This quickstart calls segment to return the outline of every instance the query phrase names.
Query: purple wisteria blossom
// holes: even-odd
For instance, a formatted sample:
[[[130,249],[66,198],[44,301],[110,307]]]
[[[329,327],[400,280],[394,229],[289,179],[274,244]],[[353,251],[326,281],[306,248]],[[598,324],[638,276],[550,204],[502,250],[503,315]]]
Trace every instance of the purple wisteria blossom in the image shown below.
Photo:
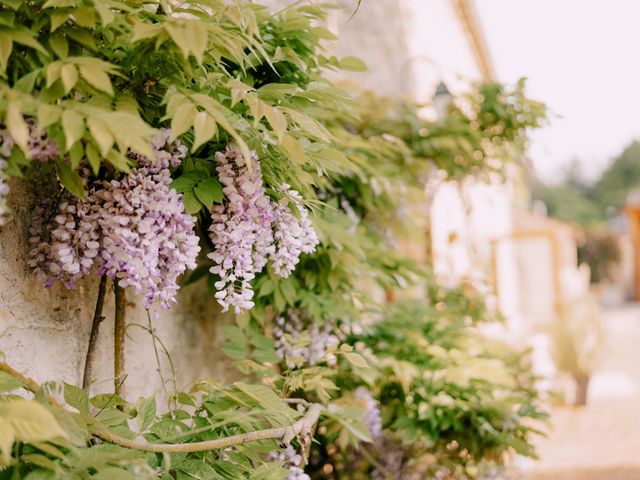
[[[277,318],[273,331],[277,355],[281,358],[290,369],[313,366],[321,362],[329,364],[335,363],[336,358],[333,353],[340,340],[334,332],[334,326],[330,321],[320,325],[316,322],[304,322],[297,310],[289,309],[286,314]]]
[[[269,459],[273,461],[279,461],[284,462],[284,467],[290,471],[285,480],[310,480],[310,476],[304,472],[303,465],[303,457],[295,450],[293,446],[289,445],[279,452],[273,452],[269,455]]]
[[[54,281],[60,281],[69,289],[75,287],[77,281],[87,276],[90,272],[98,255],[100,246],[100,236],[97,223],[97,212],[90,202],[80,200],[66,192],[58,198],[56,214],[51,218],[45,218],[47,211],[41,206],[35,210],[30,231],[30,237],[29,241],[31,248],[29,264],[38,278],[44,281],[46,286],[52,285]]]
[[[302,196],[285,183],[280,190],[283,195],[282,200],[274,205],[274,209],[276,218],[274,232],[276,247],[274,254],[272,254],[274,271],[279,275],[286,278],[292,273],[299,260],[301,253],[310,253],[314,252],[319,242],[317,235],[308,216],[308,211],[302,204]],[[299,214],[300,218],[296,218],[289,207],[290,203],[294,205]]]
[[[225,312],[232,305],[236,312],[253,308],[253,290],[250,282],[264,267],[268,258],[274,251],[271,225],[275,218],[272,202],[266,194],[263,185],[260,167],[256,156],[252,168],[248,168],[241,153],[235,149],[230,149],[216,154],[218,176],[227,200],[227,206],[215,205],[211,213],[212,223],[209,230],[214,249],[208,256],[215,263],[210,271],[220,277],[215,286],[217,291],[215,295]]]
[[[46,162],[51,161],[58,157],[59,151],[57,143],[53,140],[49,139],[46,131],[39,128],[34,119],[27,119],[27,123],[29,130],[29,135],[28,146],[31,159],[42,162]]]
[[[366,387],[361,386],[356,389],[355,394],[355,398],[358,404],[364,409],[365,413],[363,419],[363,423],[368,428],[373,439],[374,439],[380,435],[382,431],[382,422],[381,415],[378,403]]]
[[[122,288],[130,286],[143,295],[145,308],[150,308],[156,301],[164,308],[169,308],[174,301],[178,289],[177,278],[188,268],[195,268],[199,250],[198,239],[194,232],[195,219],[186,213],[180,195],[170,187],[171,177],[168,168],[179,164],[186,151],[178,142],[169,143],[169,137],[164,133],[152,142],[157,158],[151,159],[135,154],[130,155],[138,161],[139,166],[120,179],[89,181],[90,171],[84,170],[86,198],[81,199],[64,192],[55,204],[35,210],[31,229],[31,259],[29,264],[48,286],[58,279],[72,289],[77,280],[89,274],[93,267],[97,267],[98,274],[113,277]],[[44,217],[53,212],[52,222]]]
[[[245,163],[245,159],[238,149],[231,147],[222,152],[216,152],[217,172],[227,201],[225,205],[213,205],[212,210],[212,223],[209,231],[215,250],[208,255],[215,265],[209,270],[221,278],[215,285],[217,300],[226,312],[231,306],[237,312],[253,308],[253,293],[251,282],[271,258],[276,274],[285,277],[290,274],[299,260],[300,253],[312,253],[319,242],[299,193],[285,184],[281,191],[283,197],[280,203],[276,203],[266,195],[258,157],[253,153],[251,169]],[[297,208],[300,218],[295,217],[290,208],[291,203]]]

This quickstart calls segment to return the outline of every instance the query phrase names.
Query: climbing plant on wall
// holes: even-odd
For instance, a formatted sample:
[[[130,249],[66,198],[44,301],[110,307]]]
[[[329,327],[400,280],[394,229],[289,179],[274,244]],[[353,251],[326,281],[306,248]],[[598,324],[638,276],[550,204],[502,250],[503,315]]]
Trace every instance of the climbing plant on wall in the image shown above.
[[[366,67],[354,57],[337,59],[320,47],[334,36],[321,25],[326,10],[316,5],[293,6],[275,13],[257,4],[210,0],[186,1],[5,0],[0,2],[0,117],[4,126],[0,139],[0,217],[4,223],[13,215],[6,199],[13,182],[23,181],[37,193],[29,230],[30,268],[46,288],[57,282],[72,290],[89,276],[101,277],[83,385],[39,384],[1,363],[0,435],[3,472],[17,478],[304,478],[330,475],[348,452],[363,451],[361,472],[386,472],[386,467],[364,446],[384,437],[402,450],[402,439],[416,441],[416,455],[441,455],[446,468],[489,460],[500,463],[508,451],[530,454],[528,417],[539,417],[531,380],[512,367],[506,353],[495,353],[467,323],[481,320],[484,311],[462,291],[443,300],[424,288],[419,314],[386,301],[385,293],[431,282],[427,268],[402,255],[393,244],[401,226],[411,225],[417,212],[407,207],[422,197],[423,180],[438,169],[457,177],[496,169],[521,149],[528,128],[536,126],[544,107],[523,97],[521,84],[511,91],[494,84],[481,86],[441,123],[424,122],[409,103],[393,110],[379,107],[391,102],[368,94],[357,101],[326,78],[327,70],[361,70]],[[226,353],[247,379],[228,386],[204,379],[183,392],[169,392],[168,408],[156,406],[154,394],[132,405],[119,390],[127,370],[122,356],[127,295],[138,297],[150,313],[176,304],[178,289],[205,280],[211,291],[211,309],[233,312],[236,324],[224,327]],[[93,355],[104,297],[115,292],[114,394],[90,396]],[[507,397],[499,407],[488,397],[495,380],[471,376],[462,382],[431,382],[428,377],[455,367],[471,354],[464,338],[480,344],[483,358],[499,368]],[[415,360],[388,337],[399,323],[416,350]],[[456,405],[441,404],[443,415],[424,416],[432,397],[447,395]],[[462,429],[457,412],[469,412],[473,429]],[[10,392],[33,392],[33,399],[25,400]],[[397,409],[399,397],[416,399]],[[303,473],[311,453],[317,457]],[[315,431],[319,446],[310,448]]]

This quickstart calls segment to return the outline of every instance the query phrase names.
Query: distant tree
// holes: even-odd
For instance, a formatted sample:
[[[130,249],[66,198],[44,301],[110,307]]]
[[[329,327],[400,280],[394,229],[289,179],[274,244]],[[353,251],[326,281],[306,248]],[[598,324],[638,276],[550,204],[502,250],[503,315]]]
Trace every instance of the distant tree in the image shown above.
[[[614,159],[595,184],[591,193],[591,197],[604,214],[611,207],[618,208],[623,205],[630,190],[636,187],[640,187],[640,142],[634,141],[624,149],[622,153]]]
[[[577,158],[573,158],[563,173],[564,179],[563,183],[584,196],[589,196],[591,188],[587,180],[585,179],[583,166],[581,161]]]
[[[586,227],[601,223],[604,219],[601,208],[597,205],[584,193],[575,185],[565,181],[565,183],[553,185],[548,185],[540,183],[534,187],[534,197],[544,202],[547,208],[548,215],[563,221],[571,223],[576,223]]]

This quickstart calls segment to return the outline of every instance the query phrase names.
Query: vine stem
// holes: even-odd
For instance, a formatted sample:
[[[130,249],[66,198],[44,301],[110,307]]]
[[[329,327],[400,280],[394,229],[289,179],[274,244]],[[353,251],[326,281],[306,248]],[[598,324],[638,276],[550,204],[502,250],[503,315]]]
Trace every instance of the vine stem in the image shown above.
[[[95,351],[100,327],[100,323],[104,320],[103,313],[104,302],[106,293],[107,281],[107,276],[103,275],[100,279],[97,298],[87,350],[84,369],[82,387],[84,390],[88,390],[92,380],[93,366],[95,358]]]
[[[364,445],[360,450],[363,455],[368,462],[380,473],[388,480],[397,480],[397,477],[391,473],[370,453]]]
[[[229,436],[201,442],[169,444],[159,444],[134,441],[108,432],[102,428],[98,428],[94,425],[89,426],[93,435],[107,442],[116,444],[130,449],[149,452],[166,453],[185,453],[215,450],[260,440],[273,439],[279,440],[288,445],[297,435],[303,446],[310,445],[312,433],[322,411],[322,406],[318,404],[310,404],[304,416],[291,425],[282,427],[271,428]],[[4,371],[20,381],[26,389],[34,393],[40,389],[40,385],[32,379],[14,369],[5,362],[0,362],[0,371]],[[53,397],[48,397],[49,402],[55,405],[61,406]]]
[[[116,395],[120,394],[122,384],[124,380],[125,366],[125,351],[124,351],[126,327],[126,320],[125,316],[126,310],[126,297],[125,290],[119,286],[117,280],[113,282],[115,297],[114,335],[114,388]]]

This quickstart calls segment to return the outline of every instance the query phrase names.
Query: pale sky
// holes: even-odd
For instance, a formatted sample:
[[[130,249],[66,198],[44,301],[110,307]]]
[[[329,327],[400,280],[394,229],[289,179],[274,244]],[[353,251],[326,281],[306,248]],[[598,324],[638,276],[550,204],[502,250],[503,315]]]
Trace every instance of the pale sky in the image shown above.
[[[553,180],[574,157],[581,159],[589,176],[596,176],[614,155],[620,152],[633,138],[640,138],[640,0],[475,0],[498,78],[502,82],[514,82],[521,76],[528,77],[528,96],[544,101],[551,108],[551,124],[535,136],[529,155],[533,160],[537,173],[546,180]]]

